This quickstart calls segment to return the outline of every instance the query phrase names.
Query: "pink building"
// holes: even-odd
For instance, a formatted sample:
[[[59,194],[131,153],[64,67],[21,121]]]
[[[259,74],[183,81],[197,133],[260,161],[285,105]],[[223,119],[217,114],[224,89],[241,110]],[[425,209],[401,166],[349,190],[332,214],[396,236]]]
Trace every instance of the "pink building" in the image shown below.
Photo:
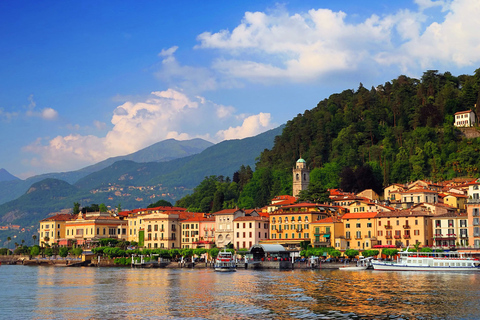
[[[247,248],[245,249],[250,249],[254,244],[258,244],[260,240],[264,240],[269,239],[269,220],[267,217],[259,216],[246,216],[242,217],[239,217],[234,220],[234,245],[236,249]]]

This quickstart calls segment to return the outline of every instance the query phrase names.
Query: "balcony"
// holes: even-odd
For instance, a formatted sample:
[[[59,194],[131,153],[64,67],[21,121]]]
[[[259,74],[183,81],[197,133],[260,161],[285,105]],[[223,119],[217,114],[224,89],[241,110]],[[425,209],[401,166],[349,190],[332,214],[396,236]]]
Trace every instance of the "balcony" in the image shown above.
[[[460,234],[460,238],[468,238],[468,234]]]
[[[392,229],[392,225],[387,224],[386,226],[385,224],[385,229]]]
[[[480,199],[468,199],[467,202],[467,204],[480,204]]]
[[[276,230],[278,234],[279,233],[283,233],[284,230],[282,229],[280,230]]]
[[[410,234],[404,234],[403,237],[405,239],[410,239],[411,238]]]
[[[397,239],[401,239],[401,235],[395,235],[394,238]]]
[[[392,235],[388,235],[388,234],[384,237],[387,239],[392,239]]]
[[[403,225],[403,228],[406,229],[410,229],[410,225],[406,224],[408,225]]]

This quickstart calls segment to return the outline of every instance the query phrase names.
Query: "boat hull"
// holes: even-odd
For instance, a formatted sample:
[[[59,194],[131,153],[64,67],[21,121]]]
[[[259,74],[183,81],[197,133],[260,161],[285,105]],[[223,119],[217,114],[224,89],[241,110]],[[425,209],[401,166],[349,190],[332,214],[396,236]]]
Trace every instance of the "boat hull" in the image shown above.
[[[217,272],[235,272],[236,270],[236,268],[234,267],[216,267],[213,269]]]
[[[350,267],[340,267],[339,270],[344,271],[358,271],[367,270],[368,267],[366,266],[354,266]]]
[[[480,270],[479,267],[475,267],[449,266],[448,267],[444,266],[412,266],[401,264],[391,263],[385,264],[387,263],[372,263],[374,270],[389,271],[443,271],[441,272],[448,271],[450,272],[455,271],[476,271]]]

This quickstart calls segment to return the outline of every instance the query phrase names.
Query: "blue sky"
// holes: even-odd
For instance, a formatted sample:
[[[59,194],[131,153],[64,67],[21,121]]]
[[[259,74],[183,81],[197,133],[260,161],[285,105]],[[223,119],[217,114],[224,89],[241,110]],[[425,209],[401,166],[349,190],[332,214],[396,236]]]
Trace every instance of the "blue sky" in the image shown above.
[[[285,2],[263,1],[0,1],[0,167],[21,178],[43,173],[76,170],[109,157],[127,154],[168,138],[187,139],[199,137],[213,142],[255,135],[282,124],[334,93],[357,88],[360,82],[367,88],[395,79],[401,74],[419,78],[429,68],[456,75],[471,74],[480,66],[480,2],[472,0],[442,1],[417,0],[413,1],[293,1]]]

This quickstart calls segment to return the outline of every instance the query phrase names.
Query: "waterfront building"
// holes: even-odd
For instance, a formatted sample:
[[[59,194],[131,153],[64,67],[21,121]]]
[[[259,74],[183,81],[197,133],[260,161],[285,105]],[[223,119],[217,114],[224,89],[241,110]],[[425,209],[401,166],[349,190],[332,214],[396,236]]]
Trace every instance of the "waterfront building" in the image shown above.
[[[215,218],[215,243],[218,248],[223,248],[230,244],[235,245],[234,241],[235,233],[234,235],[235,229],[234,220],[240,217],[246,216],[246,211],[239,209],[226,209],[219,211],[212,214]],[[259,214],[254,210],[249,214],[252,216],[259,216]]]
[[[179,222],[183,214],[189,215],[182,218],[186,219],[190,217],[189,213],[186,213],[186,208],[162,206],[161,207],[149,208],[144,208],[120,212],[118,215],[125,218],[128,223],[127,240],[131,242],[137,242],[139,247],[148,247],[148,244],[145,244],[146,230],[148,224],[145,223],[145,219],[149,217],[153,214],[158,214],[163,213],[166,215],[172,213],[176,214],[169,219],[169,229],[170,235],[164,234],[164,239],[170,238],[171,239],[176,238],[172,240],[157,242],[157,248],[163,243],[163,248],[167,244],[169,247],[173,245],[178,248],[180,245],[180,235],[180,224]],[[152,240],[148,240],[151,246],[155,245]],[[160,222],[166,220],[158,220],[156,224],[161,225]],[[173,238],[171,233],[174,229],[175,236]],[[151,218],[155,219],[159,218],[159,216],[152,216]],[[154,233],[150,236],[154,238]],[[157,240],[158,238],[158,230],[157,232]],[[152,224],[151,220],[149,224]]]
[[[429,246],[433,245],[432,224],[431,219],[434,215],[429,211],[417,211],[408,209],[389,212],[379,212],[376,217],[377,233],[377,245],[396,245],[400,247],[404,247],[413,245],[417,242],[419,242],[424,246]]]
[[[58,244],[68,246],[75,242],[78,245],[89,245],[103,238],[113,238],[121,240],[127,240],[127,222],[123,218],[112,216],[107,212],[88,212],[86,213],[80,213],[71,219],[65,222],[65,227],[66,231],[65,238],[58,241]]]
[[[203,248],[208,249],[212,248],[215,243],[215,217],[211,217],[206,214],[202,213],[197,213],[194,217],[181,221],[182,234],[181,239],[182,239],[181,246],[183,248]]]
[[[378,214],[377,212],[366,212],[362,213],[347,213],[342,216],[342,220],[344,228],[344,238],[346,242],[346,247],[351,249],[362,250],[371,249],[375,245],[377,245],[377,227],[375,221],[375,219]]]
[[[344,225],[341,218],[334,216],[315,221],[311,223],[310,230],[310,238],[312,247],[333,247],[339,250],[345,250],[347,247],[347,243],[344,236]]]
[[[457,246],[464,247],[468,246],[468,218],[467,213],[458,213],[448,213],[440,215],[434,217],[432,225],[433,231],[433,238],[435,247],[455,248]]]
[[[311,242],[310,231],[310,222],[320,220],[332,216],[339,216],[346,210],[336,206],[308,203],[299,203],[292,205],[283,207],[279,210],[270,213],[270,239],[267,241],[262,241],[262,243],[271,244],[282,244],[287,248],[293,250],[300,248],[300,243],[304,241]]]
[[[300,158],[301,159],[298,159],[294,168],[293,169],[293,195],[294,197],[298,197],[301,190],[305,190],[308,188],[309,182],[309,175],[310,171],[306,164],[306,162],[304,159]]]
[[[60,240],[65,238],[66,232],[65,226],[67,221],[71,220],[75,216],[71,214],[58,214],[53,216],[46,218],[40,221],[39,236],[39,243],[41,244],[43,243],[50,246],[57,244]]]
[[[234,226],[235,230],[233,243],[234,243],[236,249],[246,248],[249,249],[254,245],[259,243],[260,241],[269,239],[269,221],[268,217],[261,216],[257,216],[245,215],[247,216],[239,217],[234,219]]]
[[[181,239],[177,233],[180,232],[180,212],[154,212],[143,216],[140,223],[139,236],[139,245],[141,248],[142,236],[143,236],[144,247],[149,249],[162,248],[170,249],[175,248],[180,248]]]

